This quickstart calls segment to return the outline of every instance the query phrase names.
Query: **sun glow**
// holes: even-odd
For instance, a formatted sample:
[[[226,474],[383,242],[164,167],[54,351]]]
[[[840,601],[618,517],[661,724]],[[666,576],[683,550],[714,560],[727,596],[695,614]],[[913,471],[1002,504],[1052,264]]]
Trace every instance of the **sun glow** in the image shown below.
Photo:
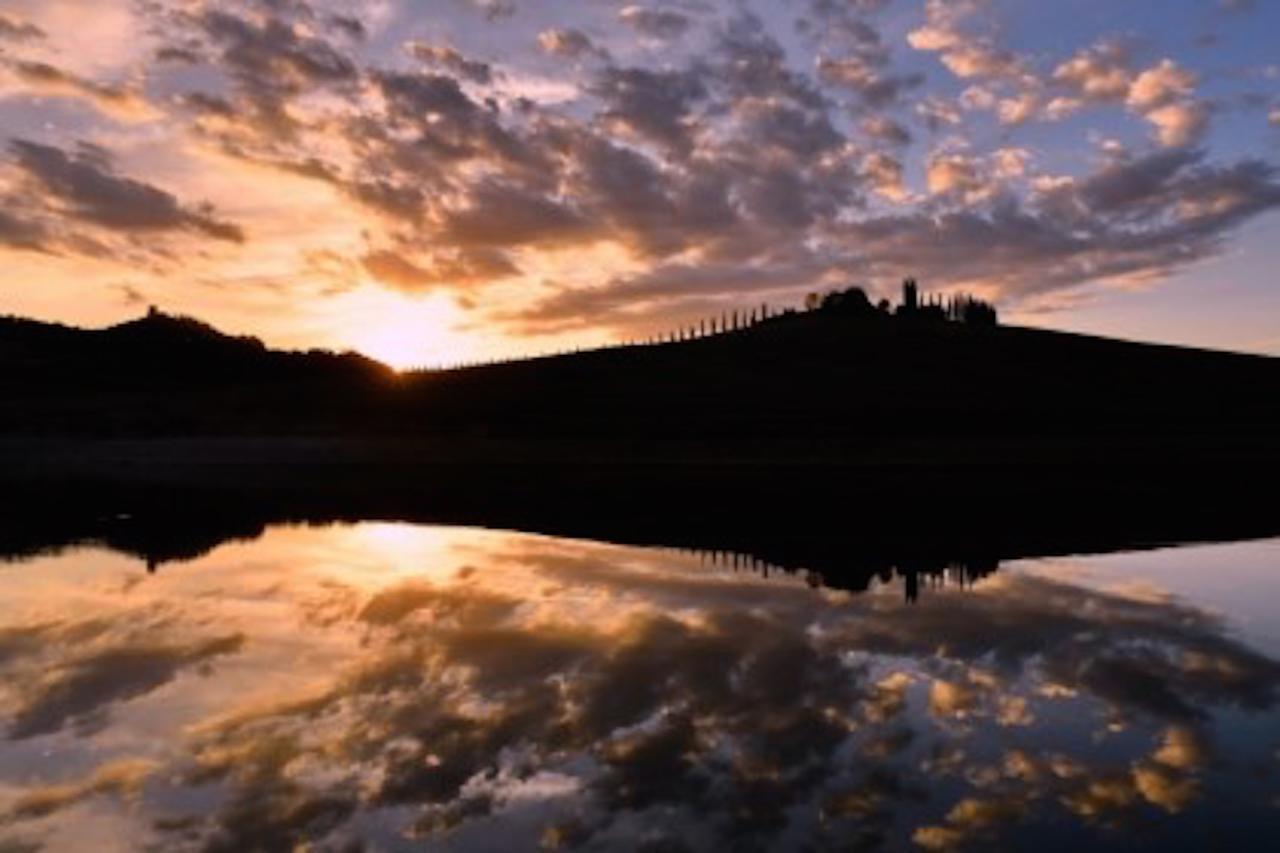
[[[452,363],[474,357],[475,341],[457,331],[456,326],[461,319],[461,312],[448,296],[442,294],[410,295],[369,287],[344,297],[337,313],[337,335],[349,346],[398,370]]]

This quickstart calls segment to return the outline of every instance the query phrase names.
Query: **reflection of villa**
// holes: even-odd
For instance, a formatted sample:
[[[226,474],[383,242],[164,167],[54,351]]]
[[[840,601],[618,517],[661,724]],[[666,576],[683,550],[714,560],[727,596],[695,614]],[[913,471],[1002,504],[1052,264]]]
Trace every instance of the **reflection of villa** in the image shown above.
[[[859,592],[866,591],[873,581],[883,585],[901,578],[905,601],[912,602],[918,600],[921,588],[932,589],[954,586],[964,589],[999,570],[999,562],[996,558],[974,557],[962,559],[920,558],[901,558],[890,563],[882,562],[853,565],[847,556],[836,566],[825,572],[811,565],[734,551],[696,549],[701,564],[713,567],[756,572],[766,579],[773,573],[790,575],[801,574],[809,586]]]

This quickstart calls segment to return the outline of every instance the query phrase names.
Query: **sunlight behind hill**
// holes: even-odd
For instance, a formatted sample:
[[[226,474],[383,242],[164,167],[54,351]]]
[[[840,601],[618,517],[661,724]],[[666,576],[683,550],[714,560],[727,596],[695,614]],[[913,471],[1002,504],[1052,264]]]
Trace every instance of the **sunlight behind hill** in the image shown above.
[[[450,298],[442,294],[411,295],[369,288],[355,291],[341,299],[343,303],[334,314],[334,339],[398,370],[463,361],[475,355],[476,339],[457,330],[463,316]]]

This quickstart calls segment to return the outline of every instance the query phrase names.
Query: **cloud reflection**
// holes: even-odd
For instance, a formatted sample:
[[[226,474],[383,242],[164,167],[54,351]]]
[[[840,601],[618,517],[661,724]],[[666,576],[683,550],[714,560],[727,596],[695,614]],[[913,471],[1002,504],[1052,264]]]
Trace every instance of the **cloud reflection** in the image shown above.
[[[23,566],[0,636],[9,753],[20,759],[25,744],[56,747],[68,763],[23,775],[0,774],[0,815],[34,835],[75,819],[87,802],[133,802],[128,811],[162,847],[219,850],[365,843],[389,850],[419,842],[497,849],[525,837],[547,846],[819,847],[839,843],[951,849],[1054,821],[1111,831],[1212,806],[1205,777],[1225,747],[1215,728],[1224,713],[1273,711],[1280,664],[1231,635],[1224,618],[1171,595],[1100,587],[1052,567],[1004,571],[963,590],[937,590],[908,607],[893,587],[857,595],[700,567],[696,558],[664,551],[476,531],[402,527],[393,535],[353,535],[353,529],[281,528],[124,588],[99,576],[100,613],[91,624],[56,617],[59,580],[32,581],[40,561]],[[173,735],[143,756],[143,733],[159,724]],[[50,559],[46,574],[95,552]]]

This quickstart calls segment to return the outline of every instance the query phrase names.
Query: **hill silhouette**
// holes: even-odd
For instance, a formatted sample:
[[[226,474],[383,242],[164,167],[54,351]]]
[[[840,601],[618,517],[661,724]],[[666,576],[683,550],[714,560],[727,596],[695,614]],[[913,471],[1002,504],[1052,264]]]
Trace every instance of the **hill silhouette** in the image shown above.
[[[600,351],[414,376],[406,381],[405,401],[418,421],[437,431],[482,429],[499,434],[744,439],[748,440],[864,436],[1157,434],[1199,432],[1258,433],[1280,423],[1280,359],[1133,343],[1031,329],[904,321],[898,317],[814,312],[778,317],[744,330],[688,341]]]
[[[347,413],[365,403],[369,392],[392,377],[389,367],[354,353],[271,351],[257,338],[229,336],[193,318],[168,315],[152,309],[145,317],[103,329],[89,330],[10,317],[0,319],[0,392],[7,401],[0,413],[0,431],[84,435],[165,434],[241,432],[275,428],[320,430],[351,422]]]
[[[812,310],[710,325],[707,334],[677,333],[665,341],[453,370],[400,373],[355,354],[277,352],[190,319],[157,314],[105,330],[84,330],[17,319],[0,320],[0,488],[23,505],[0,521],[0,550],[15,553],[87,538],[130,540],[156,561],[198,551],[227,536],[252,536],[265,522],[379,518],[471,524],[746,554],[778,566],[813,569],[855,588],[886,566],[988,565],[1013,556],[1145,546],[1164,542],[1276,534],[1275,513],[1255,496],[1273,488],[1280,471],[1280,360],[999,326],[979,304],[920,301],[914,310],[892,312],[848,293],[812,299]],[[120,512],[145,521],[114,526]]]
[[[1280,426],[1280,360],[994,325],[979,302],[923,303],[912,311],[890,312],[844,294],[818,299],[814,309],[723,325],[717,334],[459,369],[401,374],[355,353],[271,351],[255,338],[231,337],[195,320],[152,312],[142,319],[96,331],[9,318],[0,320],[1,432],[11,435],[140,436],[296,436],[430,438],[540,444],[628,453],[763,455],[834,446],[865,448],[883,440],[935,448],[956,440],[973,447],[994,441],[1014,455],[1020,440],[1080,443],[1116,437],[1155,446],[1164,438],[1271,445]],[[969,312],[982,322],[951,322]]]

